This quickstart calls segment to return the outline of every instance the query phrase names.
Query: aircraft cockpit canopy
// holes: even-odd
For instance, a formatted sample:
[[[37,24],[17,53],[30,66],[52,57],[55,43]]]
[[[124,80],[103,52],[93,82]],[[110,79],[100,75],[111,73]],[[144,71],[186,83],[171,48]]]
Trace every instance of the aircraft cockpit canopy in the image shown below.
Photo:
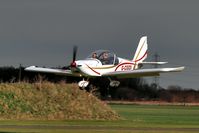
[[[103,64],[101,65],[116,65],[120,62],[119,61],[117,57],[116,54],[113,53],[113,52],[106,50],[98,50],[93,52],[86,58],[90,58],[97,59]]]

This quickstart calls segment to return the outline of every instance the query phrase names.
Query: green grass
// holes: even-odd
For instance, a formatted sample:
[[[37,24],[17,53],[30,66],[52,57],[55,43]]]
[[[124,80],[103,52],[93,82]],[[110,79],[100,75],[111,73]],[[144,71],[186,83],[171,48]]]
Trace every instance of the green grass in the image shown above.
[[[0,131],[15,132],[13,131],[20,132],[66,132],[77,133],[75,132],[84,133],[94,132],[107,133],[117,133],[122,132],[126,133],[133,132],[138,133],[143,132],[152,133],[154,132],[161,133],[171,132],[176,133],[190,133],[199,132],[199,106],[170,106],[148,105],[111,105],[111,107],[119,113],[123,118],[123,120],[108,121],[102,120],[78,120],[56,121],[8,121],[10,120],[4,121],[0,121]],[[4,125],[25,126],[26,128],[15,127],[11,128],[1,127]]]
[[[115,120],[120,119],[117,113],[112,110],[111,108],[91,94],[85,91],[79,89],[79,87],[75,84],[58,83],[56,84],[45,81],[41,83],[40,82],[32,84],[28,83],[0,83],[0,120],[75,120],[79,119],[90,120]]]
[[[56,132],[87,133],[91,132],[110,133],[118,133],[122,132],[126,133],[133,132],[137,133],[144,132],[151,133],[156,132],[160,133],[173,132],[179,132],[190,133],[199,132],[199,106],[170,106],[148,105],[122,105],[112,104],[110,107],[89,93],[81,90],[74,84],[64,84],[66,83],[55,84],[44,82],[43,83],[27,84],[29,83],[0,84],[0,132],[42,132],[47,133]],[[117,117],[119,113],[121,117]],[[111,110],[114,109],[117,113]]]
[[[132,124],[134,124],[134,126],[141,127],[145,126],[158,127],[187,127],[187,128],[191,127],[195,127],[199,128],[199,106],[168,106],[148,105],[112,105],[112,108],[116,110],[120,115],[126,119],[127,123]]]

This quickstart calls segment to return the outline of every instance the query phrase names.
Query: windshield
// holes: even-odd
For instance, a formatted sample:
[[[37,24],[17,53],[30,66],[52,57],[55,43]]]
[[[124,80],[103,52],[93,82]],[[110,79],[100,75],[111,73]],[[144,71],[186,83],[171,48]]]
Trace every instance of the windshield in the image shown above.
[[[93,52],[86,58],[92,58],[97,59],[101,61],[102,65],[114,65],[118,64],[118,59],[114,53],[107,50],[100,50]]]

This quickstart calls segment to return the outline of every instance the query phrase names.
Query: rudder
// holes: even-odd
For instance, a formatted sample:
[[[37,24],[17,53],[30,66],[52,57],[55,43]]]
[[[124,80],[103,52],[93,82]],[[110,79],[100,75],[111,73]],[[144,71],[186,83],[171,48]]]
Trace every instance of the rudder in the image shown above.
[[[134,62],[138,63],[141,62],[147,58],[147,51],[148,47],[147,40],[147,36],[143,36],[140,40],[136,51],[134,56],[133,61]]]

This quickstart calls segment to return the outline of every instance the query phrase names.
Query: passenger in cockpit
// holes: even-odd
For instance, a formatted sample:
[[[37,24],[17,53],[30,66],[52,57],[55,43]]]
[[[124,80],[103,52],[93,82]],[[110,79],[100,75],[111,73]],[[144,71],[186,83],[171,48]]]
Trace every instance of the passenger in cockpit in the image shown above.
[[[97,53],[93,53],[92,56],[92,58],[96,59],[97,57]]]

